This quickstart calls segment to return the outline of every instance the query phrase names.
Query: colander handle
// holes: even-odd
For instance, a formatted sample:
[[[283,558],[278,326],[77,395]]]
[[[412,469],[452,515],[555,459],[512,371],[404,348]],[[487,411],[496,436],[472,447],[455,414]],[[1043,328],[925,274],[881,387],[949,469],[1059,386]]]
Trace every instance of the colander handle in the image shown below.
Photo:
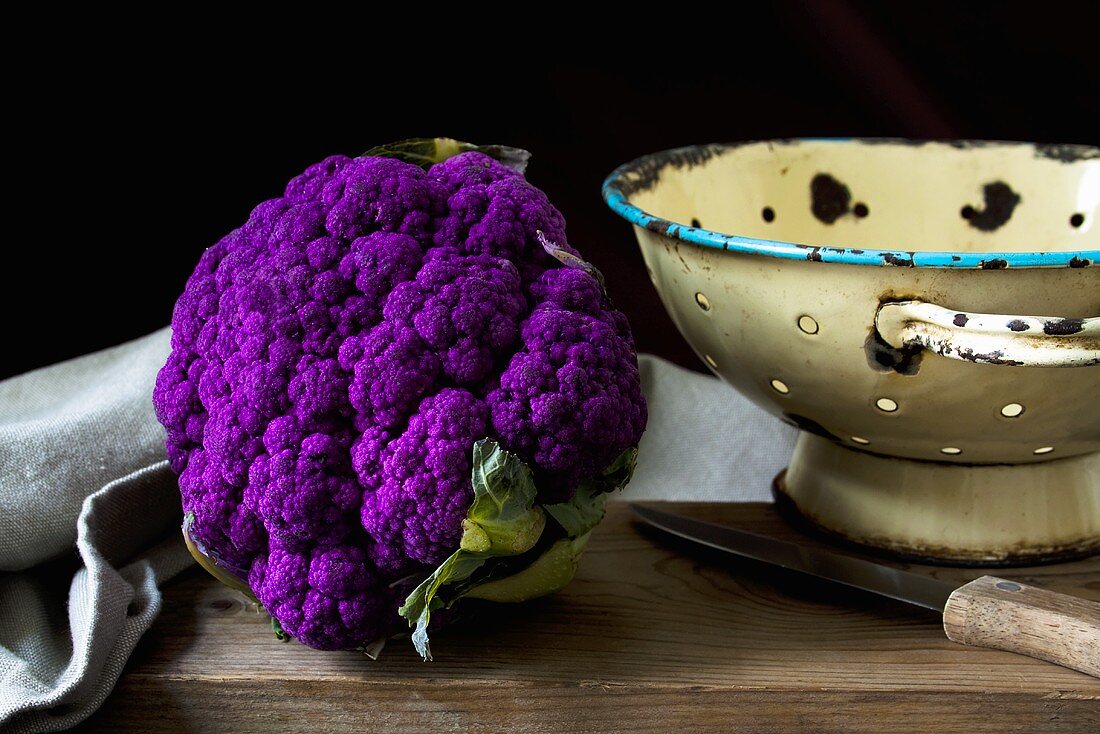
[[[1080,367],[1100,364],[1100,317],[1076,318],[1001,315],[960,312],[922,301],[882,303],[876,316],[875,324],[881,338],[891,346],[898,349],[919,346],[952,359],[995,365],[1045,367]]]

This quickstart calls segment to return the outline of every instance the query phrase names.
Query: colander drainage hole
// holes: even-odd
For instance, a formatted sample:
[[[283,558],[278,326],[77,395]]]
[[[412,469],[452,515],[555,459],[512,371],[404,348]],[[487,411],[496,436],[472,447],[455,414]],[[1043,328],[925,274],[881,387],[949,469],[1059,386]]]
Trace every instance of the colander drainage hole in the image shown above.
[[[885,398],[879,398],[876,402],[876,407],[885,412],[894,412],[898,410],[898,403],[892,399],[883,397]]]
[[[859,218],[866,218],[869,214],[869,209],[867,205],[861,202],[855,204],[852,211],[855,216]]]
[[[962,453],[962,449],[955,447],[945,447],[940,449],[940,453],[947,455],[958,455]]]
[[[775,220],[775,211],[770,207],[765,206],[762,210],[761,215],[765,222],[770,223]]]
[[[704,360],[712,369],[717,370],[718,366],[716,362],[712,356],[708,354],[703,354]]]
[[[701,292],[696,292],[694,297],[697,304],[703,311],[711,311],[711,304],[707,296]]]
[[[798,318],[797,324],[800,330],[807,334],[816,334],[819,330],[819,325],[814,318],[808,315],[804,315]]]
[[[1077,228],[1082,226],[1084,222],[1084,215],[1081,213],[1074,213],[1070,218],[1069,222],[1072,227]]]
[[[691,226],[696,229],[698,229],[702,227],[700,220],[697,218],[692,218],[691,221]]]
[[[1046,446],[1044,447],[1037,448],[1032,452],[1036,455],[1041,455],[1048,454],[1054,451],[1054,447],[1050,446]]]
[[[772,379],[770,382],[771,387],[778,393],[783,395],[787,395],[790,391],[786,383],[778,379]]]
[[[858,436],[850,436],[850,440],[854,443],[861,445],[868,445],[872,442],[865,438]]]
[[[1001,415],[1008,418],[1014,418],[1023,414],[1025,410],[1023,405],[1016,403],[1010,403],[1003,406],[1000,411]]]

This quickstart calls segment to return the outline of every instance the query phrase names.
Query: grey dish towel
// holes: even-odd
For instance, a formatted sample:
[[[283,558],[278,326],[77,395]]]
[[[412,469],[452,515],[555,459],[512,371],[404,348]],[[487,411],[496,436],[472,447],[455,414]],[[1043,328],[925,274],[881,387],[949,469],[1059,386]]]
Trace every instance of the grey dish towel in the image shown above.
[[[93,712],[109,694],[134,646],[159,612],[161,598],[157,586],[192,562],[178,534],[180,508],[174,477],[164,459],[163,432],[153,414],[150,398],[155,375],[168,353],[168,330],[162,330],[134,342],[0,382],[0,731],[25,732],[58,731],[74,726]]]
[[[156,374],[168,355],[169,331],[165,329],[127,344],[0,382],[0,732],[60,731],[75,725],[92,713],[109,694],[140,636],[148,629],[161,606],[160,585],[192,563],[179,536],[180,508],[176,481],[163,458],[163,432],[153,414],[150,397]],[[742,501],[768,500],[770,480],[789,458],[795,433],[713,378],[679,368],[659,358],[642,355],[641,369],[651,417],[640,451],[638,470],[624,498]]]

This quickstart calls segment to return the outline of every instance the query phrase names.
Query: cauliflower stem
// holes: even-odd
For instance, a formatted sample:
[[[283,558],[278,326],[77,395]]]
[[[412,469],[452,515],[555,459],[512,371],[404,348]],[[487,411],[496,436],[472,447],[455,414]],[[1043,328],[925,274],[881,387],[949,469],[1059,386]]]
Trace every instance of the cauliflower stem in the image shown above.
[[[438,566],[406,599],[398,612],[413,626],[412,642],[425,661],[432,660],[428,636],[431,612],[449,607],[463,597],[496,601],[519,602],[551,594],[565,587],[572,579],[591,530],[602,520],[609,491],[624,488],[633,474],[637,448],[629,448],[595,478],[581,482],[570,501],[539,507],[535,502],[537,493],[533,472],[518,456],[505,450],[490,438],[476,441],[472,454],[472,482],[475,497],[462,524],[463,532],[458,549]],[[506,561],[537,548],[539,552],[518,569]],[[546,513],[554,520],[554,526],[546,528]]]

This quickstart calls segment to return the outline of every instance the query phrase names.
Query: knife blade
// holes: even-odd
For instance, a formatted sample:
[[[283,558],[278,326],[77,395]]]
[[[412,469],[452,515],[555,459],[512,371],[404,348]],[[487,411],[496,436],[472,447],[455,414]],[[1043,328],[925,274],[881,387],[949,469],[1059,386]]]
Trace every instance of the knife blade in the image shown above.
[[[633,503],[629,507],[643,521],[664,532],[710,548],[770,564],[942,613],[946,637],[962,644],[996,648],[1031,656],[1100,677],[1100,603],[987,575],[960,586],[916,572],[899,569],[822,548],[806,546]]]

